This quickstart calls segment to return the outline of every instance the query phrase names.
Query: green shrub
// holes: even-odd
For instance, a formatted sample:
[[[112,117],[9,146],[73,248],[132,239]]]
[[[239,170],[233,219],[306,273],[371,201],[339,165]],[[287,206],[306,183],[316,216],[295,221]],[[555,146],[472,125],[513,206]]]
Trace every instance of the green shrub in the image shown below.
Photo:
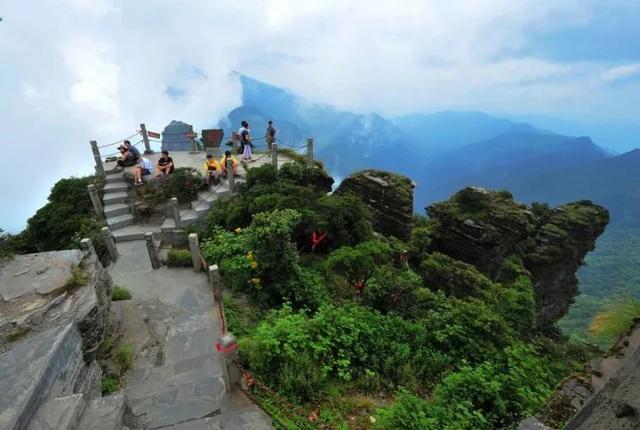
[[[361,282],[366,282],[378,265],[382,265],[391,261],[392,253],[391,247],[386,243],[379,241],[369,241],[356,245],[355,247],[345,246],[334,251],[329,255],[325,261],[325,267],[329,276],[334,275],[342,276],[348,280],[351,285]]]
[[[118,391],[120,383],[119,384],[119,379],[113,376],[104,376],[101,381],[101,387],[102,395],[105,396],[112,394],[117,391]]]
[[[179,203],[188,203],[197,198],[197,193],[204,185],[204,180],[202,174],[196,169],[183,167],[181,168],[176,168],[167,181],[163,186],[164,191],[168,198],[177,197]]]
[[[113,290],[112,293],[112,297],[111,297],[113,301],[128,300],[132,298],[132,296],[129,290],[123,287],[119,286],[116,285]]]
[[[119,372],[122,374],[133,367],[134,358],[133,355],[133,349],[131,345],[122,345],[118,350],[114,358],[114,361]]]
[[[173,248],[168,251],[166,261],[167,266],[174,267],[188,267],[192,266],[192,259],[190,250],[177,248]]]
[[[404,315],[409,315],[413,313],[412,308],[419,302],[416,298],[415,291],[423,287],[420,277],[414,272],[407,268],[395,268],[389,265],[385,265],[376,269],[371,276],[362,294],[363,303],[384,313],[395,311]]]
[[[444,254],[436,252],[427,256],[420,265],[420,274],[425,285],[431,289],[444,291],[447,295],[452,295],[459,298],[480,296],[482,292],[493,287],[493,283],[473,266],[469,264],[454,259]]]

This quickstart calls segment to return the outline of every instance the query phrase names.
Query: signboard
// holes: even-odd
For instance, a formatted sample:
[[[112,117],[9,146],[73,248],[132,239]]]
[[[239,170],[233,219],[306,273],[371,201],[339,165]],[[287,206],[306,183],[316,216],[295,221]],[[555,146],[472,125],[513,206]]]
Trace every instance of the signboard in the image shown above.
[[[202,129],[202,141],[204,145],[204,148],[216,149],[220,147],[224,136],[224,133],[222,129]]]
[[[150,131],[147,131],[148,138],[149,137],[158,139],[162,136],[160,135],[162,134],[154,132]]]

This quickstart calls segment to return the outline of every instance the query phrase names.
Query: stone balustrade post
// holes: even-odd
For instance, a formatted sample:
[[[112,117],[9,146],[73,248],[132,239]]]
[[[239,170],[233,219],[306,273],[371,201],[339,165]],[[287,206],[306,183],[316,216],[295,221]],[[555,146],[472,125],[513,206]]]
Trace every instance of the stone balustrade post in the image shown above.
[[[237,131],[232,131],[232,142],[233,154],[237,154],[237,152],[238,146],[237,148],[238,136]]]
[[[80,249],[87,252],[95,254],[95,250],[92,243],[91,239],[87,238],[83,238],[80,242]]]
[[[227,158],[226,163],[226,168],[228,179],[229,191],[231,195],[234,191],[235,185],[235,173],[233,167],[233,162],[234,161],[229,158]]]
[[[119,255],[114,239],[110,232],[108,227],[104,227],[101,229],[101,233],[106,245],[107,249],[112,261],[116,261]]]
[[[150,144],[147,131],[146,129],[146,125],[142,122],[140,125],[140,130],[144,144],[145,148],[144,153],[146,154],[150,154],[154,152],[150,149]]]
[[[161,265],[157,250],[154,243],[153,238],[153,232],[147,232],[144,236],[152,268],[154,269],[160,269]]]
[[[91,139],[90,143],[94,158],[96,175],[102,177],[106,176],[105,175],[104,167],[102,161],[99,149],[96,141]]]
[[[179,230],[182,226],[181,221],[180,211],[177,198],[175,197],[174,197],[170,199],[170,204],[173,216],[175,223],[175,228]]]
[[[310,167],[313,166],[314,159],[313,148],[313,139],[314,138],[311,137],[307,138],[307,163]]]
[[[94,184],[89,184],[87,187],[93,207],[95,212],[97,216],[100,220],[104,220],[104,215],[102,203],[100,199],[99,194]]]
[[[222,355],[223,361],[223,370],[225,385],[225,390],[227,394],[231,394],[232,386],[240,382],[240,372],[234,361],[236,360],[238,353],[238,346],[236,337],[230,332],[219,337],[216,347],[217,351]]]
[[[188,237],[190,250],[191,254],[193,267],[196,272],[200,272],[202,268],[198,236],[196,233],[191,233]]]
[[[278,170],[278,146],[276,142],[275,141],[272,145],[272,164],[276,171]]]

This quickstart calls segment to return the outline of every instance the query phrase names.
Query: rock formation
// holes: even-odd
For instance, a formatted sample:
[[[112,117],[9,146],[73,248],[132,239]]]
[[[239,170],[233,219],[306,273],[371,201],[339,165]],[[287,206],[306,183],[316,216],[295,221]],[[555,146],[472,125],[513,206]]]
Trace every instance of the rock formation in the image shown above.
[[[384,235],[396,237],[407,241],[411,232],[413,211],[413,185],[409,178],[392,173],[376,170],[366,170],[354,174],[345,179],[335,193],[351,193],[359,197],[371,210],[373,217],[373,226],[376,231]]]
[[[588,201],[571,203],[555,208],[537,204],[531,207],[514,202],[510,193],[489,191],[481,188],[468,187],[455,194],[451,199],[430,205],[426,210],[437,225],[432,239],[435,250],[475,266],[482,272],[494,280],[498,276],[501,264],[508,256],[515,255],[521,258],[534,283],[537,311],[537,325],[540,330],[547,330],[565,314],[578,291],[575,273],[581,264],[586,253],[594,249],[596,238],[603,233],[610,217],[607,210]]]
[[[97,350],[103,339],[108,317],[112,287],[111,278],[98,260],[93,247],[85,251],[72,250],[20,255],[11,260],[0,263],[0,389],[0,429],[31,429],[120,428],[125,407],[124,396],[101,397],[101,370],[96,361]]]

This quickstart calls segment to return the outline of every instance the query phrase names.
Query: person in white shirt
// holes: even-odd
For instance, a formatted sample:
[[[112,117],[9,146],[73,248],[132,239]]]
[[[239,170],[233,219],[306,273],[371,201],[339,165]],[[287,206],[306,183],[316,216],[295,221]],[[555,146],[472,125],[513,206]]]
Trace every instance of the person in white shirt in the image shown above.
[[[153,169],[153,165],[150,160],[142,156],[137,162],[135,169],[134,176],[134,185],[142,185],[143,183],[142,177],[151,174]]]

